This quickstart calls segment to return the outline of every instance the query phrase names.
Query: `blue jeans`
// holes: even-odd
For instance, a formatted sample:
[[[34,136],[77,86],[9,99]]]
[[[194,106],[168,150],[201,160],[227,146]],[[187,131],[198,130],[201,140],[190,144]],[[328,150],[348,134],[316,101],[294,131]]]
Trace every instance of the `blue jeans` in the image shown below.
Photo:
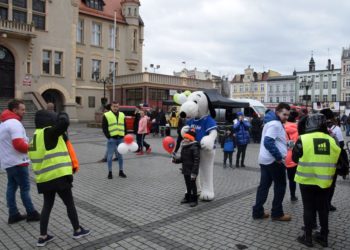
[[[260,164],[261,176],[260,183],[257,191],[256,198],[256,203],[253,207],[253,218],[259,218],[263,217],[264,213],[264,208],[263,206],[266,202],[271,184],[274,182],[274,195],[271,212],[271,217],[276,218],[280,217],[284,215],[282,204],[284,197],[286,189],[286,172],[284,164],[280,164],[276,162],[269,165],[264,165]]]
[[[350,136],[350,124],[346,124],[346,136]]]
[[[19,166],[15,166],[6,169],[8,180],[6,197],[7,201],[7,205],[9,209],[9,216],[13,216],[19,213],[16,203],[16,192],[19,186],[20,190],[20,193],[23,204],[26,210],[27,214],[32,214],[35,210],[33,204],[30,197],[30,189],[29,172],[28,167]]]
[[[123,170],[123,159],[121,154],[116,150],[119,144],[123,142],[123,138],[118,139],[110,138],[107,143],[107,159],[108,171],[112,171],[112,161],[113,155],[116,151],[117,153],[119,167],[119,170]]]

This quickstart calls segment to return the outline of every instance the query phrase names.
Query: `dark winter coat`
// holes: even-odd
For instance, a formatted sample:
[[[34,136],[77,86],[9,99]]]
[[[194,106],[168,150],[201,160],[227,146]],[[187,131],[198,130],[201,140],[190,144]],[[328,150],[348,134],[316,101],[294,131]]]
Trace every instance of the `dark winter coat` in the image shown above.
[[[235,124],[233,126],[236,137],[237,145],[245,145],[249,143],[250,141],[249,129],[251,126],[251,124],[247,121],[246,121],[242,120],[244,121],[239,121]]]
[[[182,163],[182,173],[185,175],[198,175],[199,166],[200,158],[200,146],[198,142],[197,141],[191,142],[187,142],[183,141],[182,144],[181,154],[179,158],[176,158],[172,161],[177,164]]]

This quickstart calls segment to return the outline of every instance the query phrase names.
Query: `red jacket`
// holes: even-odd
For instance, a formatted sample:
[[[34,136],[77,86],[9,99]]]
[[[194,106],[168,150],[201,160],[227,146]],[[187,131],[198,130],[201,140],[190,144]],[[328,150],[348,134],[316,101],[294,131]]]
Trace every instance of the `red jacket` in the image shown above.
[[[285,125],[286,137],[287,141],[293,141],[295,144],[299,136],[297,127],[297,123],[287,122]],[[287,168],[296,167],[297,165],[297,163],[293,162],[292,157],[292,149],[290,148],[288,148],[287,155],[285,160],[286,166]]]

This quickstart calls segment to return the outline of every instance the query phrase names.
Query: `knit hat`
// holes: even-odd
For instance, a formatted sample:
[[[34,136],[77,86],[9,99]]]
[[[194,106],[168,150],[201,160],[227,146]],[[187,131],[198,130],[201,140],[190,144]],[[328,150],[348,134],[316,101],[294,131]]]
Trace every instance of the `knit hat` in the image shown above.
[[[243,116],[243,113],[241,112],[237,112],[237,116]]]
[[[183,138],[186,139],[190,140],[191,141],[195,141],[195,139],[196,135],[195,130],[192,129],[190,130],[184,134]]]

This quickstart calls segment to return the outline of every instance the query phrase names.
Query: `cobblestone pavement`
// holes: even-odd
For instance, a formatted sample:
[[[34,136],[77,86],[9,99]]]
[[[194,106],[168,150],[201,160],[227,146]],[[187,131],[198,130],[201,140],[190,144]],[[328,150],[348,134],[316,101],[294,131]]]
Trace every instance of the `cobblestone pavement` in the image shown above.
[[[81,225],[92,230],[90,236],[77,240],[72,239],[72,229],[66,214],[65,207],[60,199],[56,197],[56,202],[52,211],[49,224],[49,233],[55,235],[55,239],[46,246],[51,249],[225,249],[303,249],[303,246],[296,242],[302,223],[302,205],[298,189],[299,202],[291,203],[288,189],[284,201],[284,211],[293,215],[292,222],[274,222],[269,219],[256,221],[251,218],[251,208],[254,203],[260,174],[257,162],[258,144],[249,144],[247,151],[246,168],[232,169],[222,167],[223,154],[221,149],[217,149],[214,171],[215,200],[210,202],[201,202],[195,209],[179,203],[183,197],[185,189],[184,181],[177,165],[172,164],[169,155],[162,149],[161,138],[146,138],[151,145],[153,151],[151,155],[137,156],[131,153],[125,156],[124,168],[128,178],[124,179],[117,177],[117,163],[113,163],[114,179],[108,181],[106,163],[97,163],[105,153],[106,142],[100,129],[87,128],[82,124],[70,127],[70,137],[76,149],[81,165],[81,171],[75,176],[73,193]],[[34,249],[39,233],[39,222],[29,223],[24,221],[13,225],[7,225],[8,216],[5,197],[7,179],[5,172],[0,172],[0,249]],[[334,200],[337,211],[330,214],[330,233],[329,237],[330,249],[350,249],[350,181],[339,179]],[[36,208],[40,211],[43,200],[37,191],[32,175],[31,195]],[[270,209],[273,195],[271,190],[265,209]],[[21,212],[25,212],[18,194],[17,202]],[[28,131],[28,135],[32,135],[32,131]],[[314,249],[321,247],[316,244]]]

